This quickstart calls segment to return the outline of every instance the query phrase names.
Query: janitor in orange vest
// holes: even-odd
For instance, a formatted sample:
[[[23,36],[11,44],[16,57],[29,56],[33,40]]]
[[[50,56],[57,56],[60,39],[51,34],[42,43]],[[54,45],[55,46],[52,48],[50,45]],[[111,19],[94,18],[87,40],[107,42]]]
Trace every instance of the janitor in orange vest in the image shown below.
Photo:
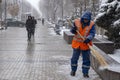
[[[75,19],[74,24],[74,26],[71,30],[72,33],[75,34],[72,41],[73,54],[71,60],[71,76],[75,76],[78,64],[78,60],[81,53],[82,55],[81,54],[82,58],[82,62],[83,60],[82,65],[82,71],[83,75],[85,78],[89,78],[90,61],[90,53],[91,55],[89,47],[87,44],[93,45],[92,44],[92,39],[94,38],[95,34],[95,27],[94,23],[91,19],[91,12],[87,11],[85,11],[81,17],[81,19]],[[85,40],[84,41],[76,31],[77,30],[78,30],[80,34],[84,37]]]

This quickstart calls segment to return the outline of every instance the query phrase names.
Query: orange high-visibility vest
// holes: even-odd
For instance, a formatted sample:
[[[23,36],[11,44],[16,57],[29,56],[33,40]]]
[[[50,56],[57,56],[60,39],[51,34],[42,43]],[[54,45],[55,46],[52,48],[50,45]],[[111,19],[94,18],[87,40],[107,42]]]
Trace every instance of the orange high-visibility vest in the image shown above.
[[[83,50],[89,50],[89,46],[85,43],[83,43],[84,41],[80,36],[80,35],[76,33],[74,37],[73,36],[72,44],[72,48]],[[88,36],[91,29],[94,24],[94,23],[95,22],[91,21],[89,26],[84,26],[86,27],[82,28],[82,24],[80,20],[81,19],[77,19],[75,20],[75,24],[77,28],[77,29],[82,36],[86,39],[87,35]],[[92,41],[91,41],[89,43],[92,47]]]

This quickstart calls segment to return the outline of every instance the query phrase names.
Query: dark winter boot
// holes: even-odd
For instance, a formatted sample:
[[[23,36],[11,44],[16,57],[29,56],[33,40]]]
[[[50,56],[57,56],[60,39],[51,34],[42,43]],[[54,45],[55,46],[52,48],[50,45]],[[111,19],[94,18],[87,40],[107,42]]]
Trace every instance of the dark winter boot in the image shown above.
[[[84,79],[85,78],[89,78],[89,75],[87,74],[83,74]]]
[[[75,71],[71,71],[70,74],[71,76],[75,76],[76,72],[75,74]]]

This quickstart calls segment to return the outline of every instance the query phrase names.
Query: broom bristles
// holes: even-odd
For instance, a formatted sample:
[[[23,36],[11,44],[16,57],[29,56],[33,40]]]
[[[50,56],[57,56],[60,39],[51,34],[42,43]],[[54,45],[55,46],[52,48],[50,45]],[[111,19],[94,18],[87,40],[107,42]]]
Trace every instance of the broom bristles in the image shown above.
[[[88,44],[88,45],[92,52],[92,55],[96,57],[96,58],[99,62],[101,65],[102,66],[104,67],[108,65],[103,56],[100,55],[93,47]]]
[[[102,66],[107,66],[108,64],[107,63],[103,57],[103,56],[100,55],[92,46],[88,44],[88,45],[91,50],[93,55],[97,57],[96,58],[99,62],[101,65]],[[78,30],[77,31],[77,32],[81,37],[84,41],[85,40],[83,36],[80,34]]]

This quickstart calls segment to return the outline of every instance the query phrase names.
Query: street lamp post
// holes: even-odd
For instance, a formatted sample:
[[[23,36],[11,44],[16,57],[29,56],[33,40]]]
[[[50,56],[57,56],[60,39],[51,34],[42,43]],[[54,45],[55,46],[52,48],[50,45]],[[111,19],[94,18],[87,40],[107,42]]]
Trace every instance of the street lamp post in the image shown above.
[[[5,16],[4,20],[5,24],[5,29],[7,29],[7,24],[6,20],[7,14],[7,4],[6,0],[5,1]]]
[[[62,0],[62,21],[63,19],[64,13],[63,9],[64,11],[63,7],[64,9],[63,5],[64,7],[64,2],[63,1],[65,0]]]
[[[3,0],[0,0],[0,4],[2,1]]]
[[[2,22],[2,10],[1,6],[2,0],[0,0],[0,16]]]

